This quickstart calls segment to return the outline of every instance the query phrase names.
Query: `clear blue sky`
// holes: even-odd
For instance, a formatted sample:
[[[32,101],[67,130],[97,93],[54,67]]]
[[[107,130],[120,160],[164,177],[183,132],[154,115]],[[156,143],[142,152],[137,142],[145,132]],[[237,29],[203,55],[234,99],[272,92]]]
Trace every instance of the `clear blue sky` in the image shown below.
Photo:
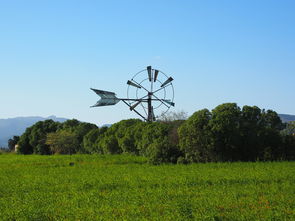
[[[235,102],[239,105],[256,105],[261,108],[272,109],[280,113],[295,114],[294,90],[295,74],[295,1],[261,0],[251,0],[179,1],[171,0],[167,1],[139,0],[129,1],[49,0],[37,1],[25,0],[1,0],[0,5],[0,118],[23,116],[43,116],[56,115],[60,117],[73,118],[98,124],[113,123],[120,120],[137,116],[121,103],[115,106],[100,108],[90,108],[99,98],[88,88],[92,87],[116,92],[121,98],[126,95],[126,82],[136,72],[150,65],[174,77],[175,97],[176,106],[174,110],[183,110],[191,114],[195,111],[204,108],[211,109],[224,102]]]

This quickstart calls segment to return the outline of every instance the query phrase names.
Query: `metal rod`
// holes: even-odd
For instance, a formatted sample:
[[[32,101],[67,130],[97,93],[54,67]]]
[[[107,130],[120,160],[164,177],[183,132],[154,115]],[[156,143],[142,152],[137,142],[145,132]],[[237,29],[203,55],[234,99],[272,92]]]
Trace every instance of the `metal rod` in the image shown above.
[[[118,98],[118,100],[122,100],[123,102],[123,100],[128,101],[136,101],[134,102],[139,101],[144,102],[148,102],[148,99],[132,99]],[[162,99],[156,98],[156,99],[151,98],[151,101],[155,101],[164,100]]]
[[[161,90],[166,88],[167,87],[171,85],[171,82],[170,84],[163,86],[165,87],[160,88],[157,90],[152,93],[156,93]]]
[[[148,114],[146,110],[146,109],[142,103],[141,102],[141,107],[142,107],[146,115],[147,117],[148,115]]]
[[[139,100],[135,100],[132,102],[131,102],[130,106],[131,105],[140,100],[143,102],[146,102],[142,99],[144,98],[148,96],[149,95],[146,95],[140,98],[137,99]]]
[[[148,121],[151,122],[153,121],[153,117],[152,110],[153,112],[152,108],[153,110],[152,106],[152,102],[151,97],[152,99],[152,95],[153,94],[149,93],[148,100]]]
[[[151,91],[149,91],[144,87],[137,82],[133,79],[131,80],[133,81],[137,84],[139,85],[145,90],[149,93]]]
[[[147,102],[148,99],[134,99],[122,98],[118,98],[119,100],[132,101],[138,101]]]
[[[132,110],[136,113],[146,121],[149,121],[147,119],[134,109]],[[124,100],[121,100],[128,106],[130,107],[128,108],[132,107]]]
[[[170,106],[169,106],[155,95],[153,93],[152,96],[154,96],[156,99],[157,100],[161,102],[163,103],[161,104],[163,104],[168,108],[170,108]]]

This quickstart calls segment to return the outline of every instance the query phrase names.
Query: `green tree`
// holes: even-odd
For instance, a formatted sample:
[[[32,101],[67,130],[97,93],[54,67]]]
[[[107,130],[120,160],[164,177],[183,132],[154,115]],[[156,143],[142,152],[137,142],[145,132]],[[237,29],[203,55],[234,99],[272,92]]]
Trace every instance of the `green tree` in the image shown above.
[[[118,154],[122,153],[122,150],[119,148],[118,141],[115,135],[113,134],[107,134],[109,135],[105,135],[98,143],[99,147],[100,145],[102,149],[104,154]]]
[[[98,127],[94,124],[89,123],[81,122],[75,119],[71,119],[73,120],[68,120],[63,123],[60,127],[59,131],[67,131],[75,134],[76,137],[78,141],[79,145],[76,150],[76,151],[80,153],[84,153],[87,152],[85,148],[84,147],[84,143],[83,139],[86,134],[90,131],[94,129],[98,129]]]
[[[259,134],[261,148],[262,150],[259,154],[259,159],[266,160],[277,160],[282,158],[283,157],[282,152],[283,154],[282,146],[282,142],[281,131],[284,127],[284,125],[281,120],[277,113],[271,110],[266,110],[268,111],[263,110],[262,113],[262,118],[261,122],[262,128]]]
[[[281,158],[284,160],[295,160],[295,135],[284,135],[282,138],[282,145],[280,149],[282,154]]]
[[[138,154],[138,149],[136,145],[135,137],[136,133],[135,129],[137,126],[137,125],[142,123],[142,121],[137,119],[130,119],[128,120],[124,120],[119,122],[119,125],[117,130],[116,135],[118,142],[119,146],[123,153],[129,153]]]
[[[32,128],[32,130],[30,136],[30,143],[33,148],[35,154],[50,154],[50,150],[48,146],[47,144],[46,146],[46,139],[47,133],[55,132],[58,129],[59,123],[55,122],[52,120],[47,120],[45,121],[40,121],[35,124]]]
[[[26,129],[25,134],[21,135],[20,139],[18,143],[19,147],[18,148],[18,153],[27,154],[33,154],[31,153],[40,154],[50,154],[51,150],[50,152],[49,146],[45,143],[47,134],[48,133],[56,132],[59,126],[61,124],[52,120],[47,120],[45,121],[40,121],[35,124],[32,126]]]
[[[237,160],[241,158],[240,153],[240,144],[241,140],[240,133],[240,123],[241,111],[239,107],[238,107],[236,103],[226,103],[218,106],[212,110],[212,117],[210,121],[210,128],[213,135],[213,144],[217,155],[220,161],[232,161]]]
[[[213,150],[212,141],[212,134],[209,125],[211,119],[211,115],[210,110],[204,109],[194,113],[179,129],[178,131],[180,139],[179,142],[180,149],[184,152],[185,160],[189,162],[207,162],[215,160],[215,154]]]
[[[137,154],[138,153],[138,149],[137,149],[135,137],[136,133],[134,129],[137,125],[142,123],[142,121],[137,119],[129,119],[127,120],[123,120],[117,123],[112,125],[104,134],[103,136],[98,143],[98,146],[102,148],[104,153],[114,154],[123,153],[133,153]]]
[[[80,125],[81,122],[76,119],[70,119],[72,120],[68,120],[66,121],[61,124],[60,129],[71,129],[76,127]]]
[[[176,163],[179,156],[181,156],[181,153],[177,146],[173,144],[172,140],[168,138],[171,130],[172,126],[171,124],[162,123],[158,122],[154,122],[152,123],[145,123],[147,124],[143,130],[141,142],[139,144],[140,153],[145,156],[149,158],[150,162],[155,163],[160,163],[167,162]]]
[[[251,107],[252,106],[244,106],[242,109],[240,125],[241,145],[240,160],[247,161],[255,161],[260,153],[263,151],[263,145],[262,145],[260,140],[261,136],[260,135],[264,128],[262,117],[262,113],[261,109],[255,106]]]
[[[281,131],[281,133],[283,136],[290,135],[294,135],[295,137],[295,121],[291,121],[291,122],[286,123],[286,127]]]
[[[102,148],[97,144],[99,144],[99,140],[102,139],[103,134],[107,131],[107,127],[103,127],[101,128],[95,128],[89,131],[83,138],[83,146],[86,152],[89,153],[103,153],[103,152]]]
[[[79,151],[79,142],[76,133],[66,130],[60,130],[60,131],[52,133],[49,133],[47,134],[46,143],[50,148],[51,153],[56,154],[73,154],[77,152],[78,149]]]
[[[182,155],[179,149],[175,146],[171,144],[167,136],[165,137],[156,139],[148,146],[146,155],[148,156],[149,160],[149,162],[153,164],[170,163],[176,163],[178,158]]]
[[[33,147],[30,143],[30,136],[32,128],[30,127],[26,129],[24,133],[20,136],[20,139],[18,143],[19,147],[18,145],[17,153],[24,154],[32,154],[33,152]]]

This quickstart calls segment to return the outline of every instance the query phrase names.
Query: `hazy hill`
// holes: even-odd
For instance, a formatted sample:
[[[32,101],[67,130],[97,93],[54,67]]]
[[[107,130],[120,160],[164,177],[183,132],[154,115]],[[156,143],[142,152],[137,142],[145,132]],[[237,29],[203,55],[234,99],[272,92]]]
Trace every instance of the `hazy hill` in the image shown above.
[[[279,114],[279,115],[283,122],[286,122],[295,121],[295,115],[281,114]]]
[[[111,127],[113,125],[111,124],[105,124],[103,125],[99,127]]]
[[[63,118],[59,118],[55,116],[50,116],[46,118],[40,117],[20,117],[4,119],[0,119],[0,147],[7,147],[7,142],[12,136],[16,135],[20,135],[24,132],[26,128],[31,126],[37,122],[46,120],[51,119],[55,121],[63,122],[67,120],[68,119]]]

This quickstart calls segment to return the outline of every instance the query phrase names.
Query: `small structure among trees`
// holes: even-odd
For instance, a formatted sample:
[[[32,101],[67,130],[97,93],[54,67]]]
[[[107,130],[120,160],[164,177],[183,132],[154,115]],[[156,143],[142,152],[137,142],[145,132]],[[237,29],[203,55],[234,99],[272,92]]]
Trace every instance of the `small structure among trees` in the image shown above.
[[[16,153],[18,145],[17,144],[20,138],[19,136],[13,136],[12,138],[8,140],[8,147],[9,151],[12,151],[10,152],[15,151]]]

